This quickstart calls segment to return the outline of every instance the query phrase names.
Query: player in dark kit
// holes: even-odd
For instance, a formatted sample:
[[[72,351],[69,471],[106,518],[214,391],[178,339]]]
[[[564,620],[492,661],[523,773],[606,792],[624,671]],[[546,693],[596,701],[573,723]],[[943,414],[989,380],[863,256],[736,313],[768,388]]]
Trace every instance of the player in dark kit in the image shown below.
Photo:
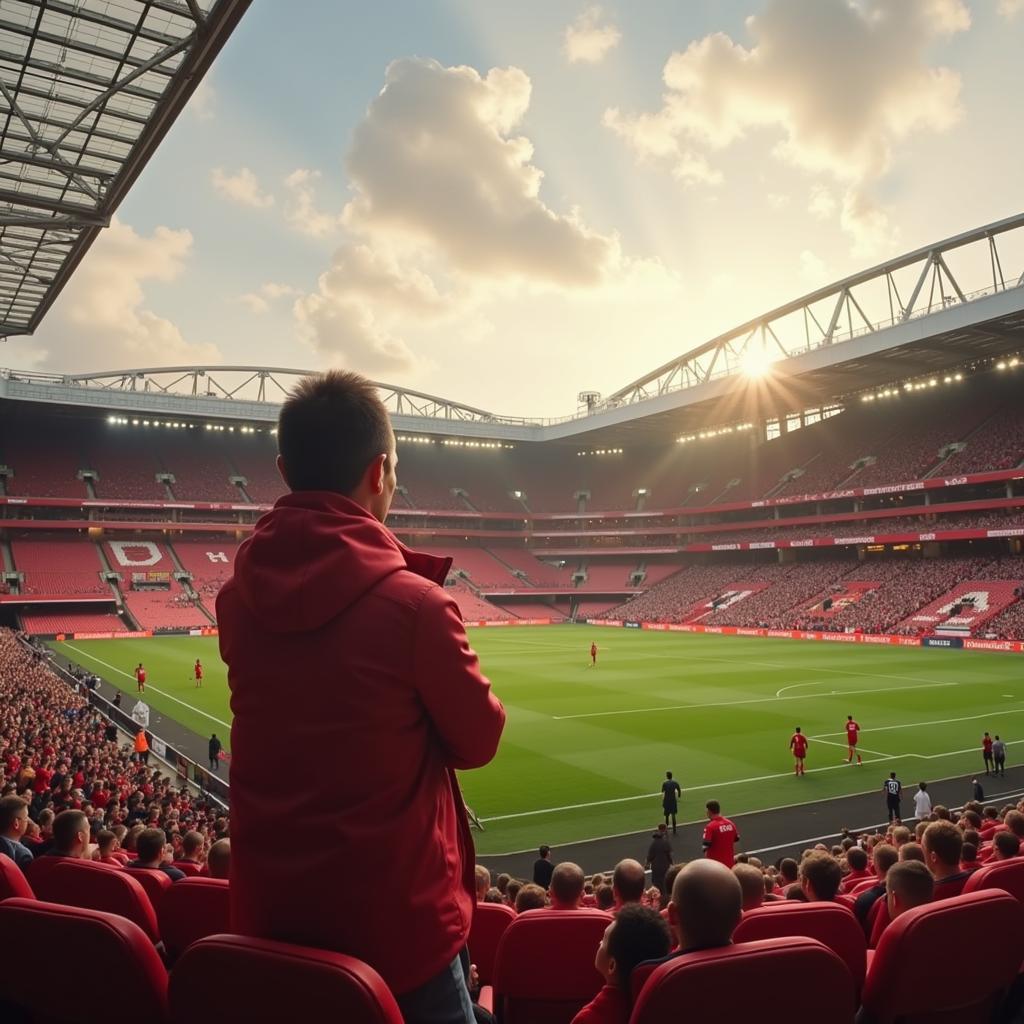
[[[884,783],[883,790],[886,796],[888,819],[891,823],[901,823],[900,805],[902,789],[901,783],[897,779],[895,772],[891,772],[888,780]]]
[[[801,731],[801,727],[796,727],[795,732],[791,738],[790,747],[793,753],[795,760],[795,775],[801,775],[805,774],[804,761],[808,745],[808,741],[805,735]]]
[[[847,763],[851,763],[855,753],[857,757],[857,764],[862,764],[862,757],[856,750],[860,728],[859,724],[854,720],[852,715],[848,715],[846,726],[845,726],[848,744],[848,754]]]
[[[667,827],[671,817],[672,834],[677,834],[676,816],[678,812],[678,800],[681,796],[681,788],[678,782],[673,779],[672,771],[666,771],[666,781],[662,783],[663,805],[663,810],[665,817],[665,823]]]
[[[592,643],[590,648],[591,664],[596,667],[597,651],[597,647],[596,643]]]

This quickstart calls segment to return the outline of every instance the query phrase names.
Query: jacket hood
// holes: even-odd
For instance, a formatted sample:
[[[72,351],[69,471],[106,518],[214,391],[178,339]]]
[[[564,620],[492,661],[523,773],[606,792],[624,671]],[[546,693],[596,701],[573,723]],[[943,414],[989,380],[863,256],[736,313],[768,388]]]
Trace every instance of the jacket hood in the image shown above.
[[[277,501],[272,511],[260,518],[252,536],[240,546],[235,559],[233,583],[244,603],[266,630],[277,633],[303,632],[318,629],[363,596],[389,574],[406,569],[443,586],[452,560],[413,551],[399,542],[388,529],[361,506],[342,495],[331,492],[307,491],[290,493]]]

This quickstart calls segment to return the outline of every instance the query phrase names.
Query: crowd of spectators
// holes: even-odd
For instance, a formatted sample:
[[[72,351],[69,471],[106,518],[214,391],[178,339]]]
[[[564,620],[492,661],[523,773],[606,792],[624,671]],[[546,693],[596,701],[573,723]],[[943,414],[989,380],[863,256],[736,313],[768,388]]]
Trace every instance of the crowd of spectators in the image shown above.
[[[19,819],[17,840],[32,859],[53,850],[62,828],[85,832],[77,855],[111,863],[145,860],[147,866],[166,866],[186,859],[201,868],[212,849],[220,872],[228,851],[229,821],[219,804],[194,794],[135,753],[135,744],[89,706],[85,693],[95,685],[95,677],[84,677],[74,688],[56,674],[45,651],[9,629],[0,629],[0,835],[11,838],[11,820]],[[71,814],[78,827],[59,824]]]
[[[936,473],[947,476],[960,473],[974,473],[1007,469],[1018,466],[1024,459],[1024,413],[1018,400],[1014,400],[1005,405],[973,435],[968,438],[965,447],[953,455],[936,469]]]

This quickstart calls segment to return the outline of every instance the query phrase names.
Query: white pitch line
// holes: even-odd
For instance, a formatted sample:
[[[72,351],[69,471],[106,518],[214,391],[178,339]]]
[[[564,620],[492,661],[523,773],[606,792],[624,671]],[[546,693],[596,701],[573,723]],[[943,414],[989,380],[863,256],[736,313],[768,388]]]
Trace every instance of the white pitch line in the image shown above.
[[[147,682],[145,685],[149,686],[152,690],[185,707],[228,729],[232,728],[230,724],[198,708]],[[128,678],[135,679],[131,674],[65,641],[64,643],[66,647],[93,661],[106,667]]]
[[[867,749],[858,745],[855,749],[859,752],[867,753],[873,755],[886,759],[891,759],[900,755],[885,754],[887,753]],[[839,747],[844,749],[848,748],[848,744],[820,738],[821,737],[808,737],[809,740]]]
[[[1024,708],[1018,709],[1000,710],[969,716],[939,720],[933,720],[915,723],[909,723],[887,726],[872,727],[871,732],[893,731],[910,728],[916,728],[929,725],[946,724],[989,718],[1002,715],[1015,714],[1024,714]],[[827,736],[844,736],[843,731],[810,737],[812,739],[821,739]],[[959,684],[946,684],[950,686]]]
[[[806,700],[810,697],[824,697],[858,695],[880,692],[890,693],[905,690],[927,689],[957,686],[961,684],[950,682],[937,682],[932,684],[897,687],[886,687],[846,691],[836,691],[815,695],[793,695],[779,698],[775,696],[740,700],[679,705],[662,706],[558,716],[551,716],[556,721],[604,717],[675,710],[687,710],[705,708],[736,706],[769,702],[797,700]]]

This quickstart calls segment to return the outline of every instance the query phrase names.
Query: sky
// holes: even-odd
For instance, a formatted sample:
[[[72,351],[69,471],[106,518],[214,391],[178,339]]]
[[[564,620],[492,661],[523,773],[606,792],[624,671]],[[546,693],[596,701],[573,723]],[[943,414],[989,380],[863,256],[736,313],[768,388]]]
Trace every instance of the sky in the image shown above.
[[[187,107],[32,339],[11,339],[0,353],[0,364],[23,369],[76,372],[168,365],[248,364],[316,369],[337,366],[506,415],[540,417],[572,414],[582,389],[609,393],[715,335],[831,281],[933,241],[1020,212],[1024,135],[1019,129],[1019,98],[1024,90],[1024,0],[636,0],[598,5],[543,0],[384,0],[368,5],[348,0],[256,0]]]

